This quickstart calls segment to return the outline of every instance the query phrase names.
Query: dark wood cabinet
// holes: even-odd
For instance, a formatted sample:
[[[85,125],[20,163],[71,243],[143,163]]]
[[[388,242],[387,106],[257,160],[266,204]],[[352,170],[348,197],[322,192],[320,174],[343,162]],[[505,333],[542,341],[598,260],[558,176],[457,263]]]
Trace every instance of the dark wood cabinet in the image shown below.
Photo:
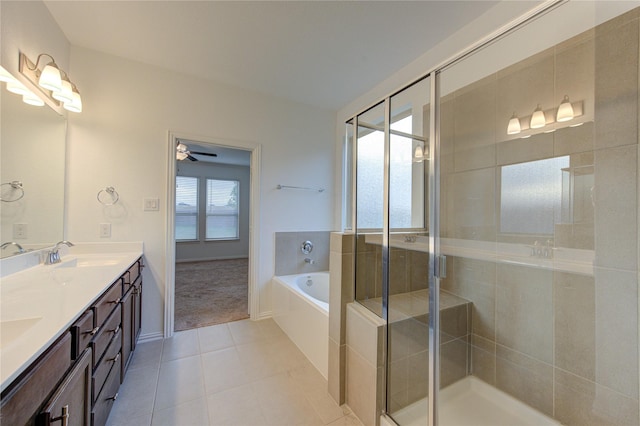
[[[35,417],[43,403],[49,396],[67,372],[71,364],[71,336],[70,332],[65,332],[55,343],[2,393],[0,413],[0,425],[29,425],[34,424]]]
[[[36,419],[37,426],[48,426],[52,425],[71,426],[90,426],[91,416],[91,390],[90,386],[91,380],[91,349],[87,348],[82,352],[71,371],[67,375],[45,406],[43,410],[41,410]]]
[[[67,426],[101,426],[105,424],[132,355],[141,329],[142,261],[140,257],[131,267],[97,298],[95,302],[34,362],[2,392],[0,406],[0,424],[15,426],[29,425],[42,426],[54,425]]]

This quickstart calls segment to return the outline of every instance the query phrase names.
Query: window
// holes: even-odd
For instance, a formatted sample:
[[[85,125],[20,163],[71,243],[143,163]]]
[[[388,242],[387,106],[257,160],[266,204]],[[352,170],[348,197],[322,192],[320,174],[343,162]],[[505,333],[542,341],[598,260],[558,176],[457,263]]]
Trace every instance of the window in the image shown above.
[[[196,240],[198,233],[198,178],[192,177],[176,176],[176,206],[175,229],[175,236],[176,240]]]
[[[390,228],[395,229],[424,228],[424,214],[416,214],[414,203],[418,202],[424,203],[423,189],[414,179],[414,172],[418,167],[421,172],[424,165],[412,162],[413,148],[413,139],[396,134],[391,134],[390,141],[390,163],[389,167],[390,189]],[[381,229],[383,217],[384,140],[384,131],[372,131],[367,134],[358,138],[357,145],[357,180],[358,184],[357,193],[357,226],[362,229]],[[391,130],[411,135],[413,117],[410,115],[392,123]]]
[[[239,238],[239,181],[234,181],[207,179],[206,204],[206,239],[235,239]]]

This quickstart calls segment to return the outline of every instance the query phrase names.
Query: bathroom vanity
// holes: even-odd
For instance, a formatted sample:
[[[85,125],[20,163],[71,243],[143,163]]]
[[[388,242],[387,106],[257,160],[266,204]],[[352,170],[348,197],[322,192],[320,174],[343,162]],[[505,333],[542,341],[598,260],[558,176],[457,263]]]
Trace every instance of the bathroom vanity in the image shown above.
[[[0,286],[2,297],[0,301],[0,366],[2,381],[0,423],[10,425],[104,425],[125,375],[140,332],[142,297],[142,244],[140,248],[125,252],[101,252],[94,247],[73,249],[56,265],[39,265],[3,277]]]

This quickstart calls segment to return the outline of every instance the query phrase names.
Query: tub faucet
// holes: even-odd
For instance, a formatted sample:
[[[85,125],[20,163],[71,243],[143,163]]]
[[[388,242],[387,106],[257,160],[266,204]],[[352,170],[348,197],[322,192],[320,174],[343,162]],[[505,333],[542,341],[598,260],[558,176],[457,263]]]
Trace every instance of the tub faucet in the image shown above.
[[[311,265],[315,264],[315,261],[314,260],[309,258],[305,258],[304,260],[306,264],[307,263]]]
[[[25,251],[21,245],[15,242],[11,241],[7,242],[6,242],[1,245],[0,244],[0,249],[4,249],[11,245],[15,245],[18,249],[18,252],[16,253],[24,253]]]
[[[61,261],[59,252],[60,246],[65,245],[69,247],[75,246],[74,244],[68,241],[64,240],[58,242],[46,255],[45,262],[44,260],[45,265],[50,265],[60,263]]]

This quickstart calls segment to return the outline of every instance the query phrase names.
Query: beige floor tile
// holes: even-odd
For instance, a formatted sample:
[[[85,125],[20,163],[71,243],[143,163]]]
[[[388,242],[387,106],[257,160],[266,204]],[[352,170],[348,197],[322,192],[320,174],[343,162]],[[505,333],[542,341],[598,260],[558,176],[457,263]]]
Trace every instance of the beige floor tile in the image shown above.
[[[131,370],[153,366],[159,367],[162,355],[163,345],[163,339],[156,340],[147,342],[136,345],[136,347],[128,369]]]
[[[249,320],[242,320],[228,323],[227,324],[232,335],[234,341],[236,345],[246,343],[253,342],[266,339],[258,322]]]
[[[263,336],[269,338],[277,337],[281,337],[286,336],[282,330],[273,319],[269,318],[262,320],[258,321],[257,323],[261,331]]]
[[[268,425],[321,425],[325,423],[322,420],[316,413],[314,409],[301,392],[299,388],[293,380],[288,374],[282,373],[253,383],[259,403]]]
[[[152,419],[152,414],[150,413],[139,416],[132,416],[120,418],[120,417],[117,418],[113,416],[113,411],[109,417],[107,421],[106,426],[150,426]]]
[[[328,426],[361,426],[364,424],[353,414],[349,414],[347,415],[342,417],[333,422],[329,423]]]
[[[203,397],[183,404],[154,412],[151,425],[156,426],[204,426],[208,424],[209,418],[206,401]]]
[[[251,385],[244,385],[228,390],[224,391],[208,396],[209,424],[213,426],[217,425],[226,426],[243,426],[250,425],[254,426],[265,425],[266,421],[257,400],[256,393]]]
[[[176,333],[170,338],[164,340],[162,356],[162,363],[177,359],[197,355],[200,353],[197,328],[192,330],[182,331]]]
[[[249,382],[249,378],[245,372],[244,366],[235,347],[209,352],[201,355],[202,360],[204,380],[206,392],[208,394],[219,392],[243,385]]]
[[[154,407],[155,395],[159,372],[159,367],[152,365],[150,366],[128,371],[124,382],[121,386],[118,393],[119,397],[112,408],[109,419],[115,423],[112,424],[126,424],[130,418],[145,415],[149,415],[149,420]]]
[[[199,355],[161,363],[154,411],[160,410],[174,406],[193,400],[204,397],[205,393],[202,367]]]
[[[201,353],[204,353],[230,347],[234,346],[234,342],[227,324],[219,324],[207,327],[199,328],[197,330]]]

